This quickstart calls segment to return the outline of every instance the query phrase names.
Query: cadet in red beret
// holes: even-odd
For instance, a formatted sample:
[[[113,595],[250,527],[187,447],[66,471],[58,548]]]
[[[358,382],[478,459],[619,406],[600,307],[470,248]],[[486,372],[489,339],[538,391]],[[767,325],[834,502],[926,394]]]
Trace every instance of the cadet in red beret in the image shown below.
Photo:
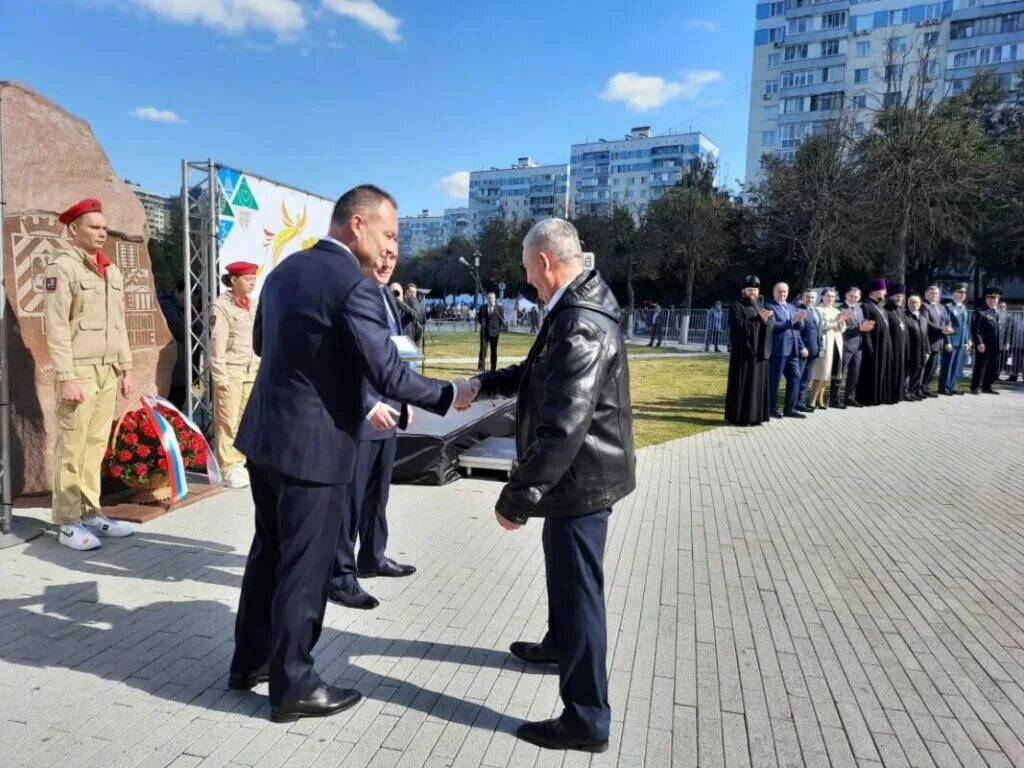
[[[227,265],[221,282],[229,289],[212,304],[210,320],[210,363],[212,380],[215,429],[215,452],[225,479],[225,485],[230,488],[241,488],[247,486],[249,482],[242,455],[234,447],[235,436],[255,379],[259,361],[252,348],[254,309],[251,305],[250,296],[255,286],[259,265],[250,262],[238,261]]]
[[[107,238],[107,224],[99,199],[85,199],[69,207],[57,219],[68,228],[69,248],[54,254],[44,273],[44,295],[46,338],[56,386],[56,435],[54,453],[53,522],[59,525],[59,544],[78,550],[98,549],[101,537],[122,537],[133,533],[130,524],[105,518],[100,507],[100,472],[119,389],[124,398],[132,393],[132,360],[125,321],[124,280],[122,272],[101,253]]]

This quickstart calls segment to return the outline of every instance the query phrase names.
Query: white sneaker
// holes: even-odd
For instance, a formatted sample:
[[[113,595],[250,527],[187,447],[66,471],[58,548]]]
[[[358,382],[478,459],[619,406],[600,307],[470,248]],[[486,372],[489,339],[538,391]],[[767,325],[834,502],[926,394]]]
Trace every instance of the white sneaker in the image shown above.
[[[125,522],[112,520],[101,514],[98,513],[90,517],[83,518],[81,524],[97,536],[116,538],[126,537],[132,535],[134,531],[131,525]]]
[[[96,549],[102,546],[101,542],[91,530],[80,523],[72,525],[61,525],[59,531],[59,544],[66,546],[74,550],[81,551],[86,551]]]
[[[228,471],[224,480],[225,487],[233,489],[239,489],[248,487],[250,482],[247,470],[241,465],[237,465]]]

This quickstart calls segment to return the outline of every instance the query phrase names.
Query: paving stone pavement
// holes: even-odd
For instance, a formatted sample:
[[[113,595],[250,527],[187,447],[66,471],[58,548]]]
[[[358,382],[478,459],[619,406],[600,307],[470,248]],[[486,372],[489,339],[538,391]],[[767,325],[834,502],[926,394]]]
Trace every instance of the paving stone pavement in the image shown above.
[[[324,679],[360,688],[365,701],[339,717],[271,725],[264,688],[241,694],[226,689],[235,604],[251,528],[251,505],[245,491],[230,491],[142,526],[135,536],[84,555],[57,546],[53,533],[0,554],[0,766],[335,766],[384,768],[502,766],[1024,766],[1024,392],[1004,392],[1001,397],[963,397],[863,410],[834,411],[746,430],[727,427],[639,452],[639,488],[612,516],[606,561],[613,729],[611,750],[599,756],[542,751],[514,740],[516,724],[558,712],[556,677],[528,669],[505,653],[510,640],[540,638],[546,617],[539,523],[513,534],[500,531],[491,513],[500,482],[473,478],[442,488],[396,487],[391,508],[392,557],[419,566],[414,578],[366,581],[383,605],[370,613],[330,607],[316,655]]]

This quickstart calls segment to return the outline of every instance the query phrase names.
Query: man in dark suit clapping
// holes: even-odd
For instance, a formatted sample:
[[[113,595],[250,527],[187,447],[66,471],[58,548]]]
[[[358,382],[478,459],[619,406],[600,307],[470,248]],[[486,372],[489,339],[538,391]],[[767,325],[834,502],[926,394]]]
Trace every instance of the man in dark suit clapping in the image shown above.
[[[328,593],[328,580],[343,518],[351,514],[349,486],[353,479],[359,435],[367,415],[364,403],[364,380],[383,396],[439,414],[471,403],[473,389],[465,379],[447,383],[420,377],[403,364],[391,340],[384,306],[376,286],[361,273],[359,260],[396,252],[398,227],[395,201],[381,189],[369,185],[353,188],[339,199],[332,214],[330,234],[308,250],[291,255],[266,276],[254,324],[253,346],[263,360],[236,438],[236,446],[247,458],[255,509],[255,532],[244,574],[235,631],[235,651],[230,670],[229,687],[244,690],[269,679],[272,720],[280,722],[333,714],[357,703],[359,692],[335,688],[323,682],[314,669],[311,651],[320,635]]]

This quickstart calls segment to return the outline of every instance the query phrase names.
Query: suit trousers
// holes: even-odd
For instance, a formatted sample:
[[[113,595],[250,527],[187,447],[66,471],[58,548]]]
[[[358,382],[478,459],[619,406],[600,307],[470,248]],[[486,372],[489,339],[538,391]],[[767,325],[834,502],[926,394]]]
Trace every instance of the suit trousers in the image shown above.
[[[548,600],[548,630],[541,644],[558,656],[560,693],[564,706],[562,719],[573,731],[595,739],[607,739],[610,731],[610,713],[606,660],[607,652],[607,628],[603,566],[610,508],[586,515],[568,518],[545,518],[542,536]]]
[[[771,357],[769,361],[770,388],[769,393],[771,407],[774,412],[778,407],[777,403],[783,374],[786,380],[786,392],[783,413],[787,415],[794,413],[798,400],[800,379],[802,372],[801,366],[802,360],[797,354],[786,357]]]
[[[806,405],[806,395],[812,376],[817,358],[806,357],[808,358],[799,358],[800,364],[800,376],[798,390],[797,405]]]
[[[230,670],[242,674],[253,672],[269,662],[270,703],[274,706],[288,706],[312,693],[321,681],[314,668],[311,653],[320,635],[326,606],[330,573],[342,518],[349,502],[348,484],[322,485],[302,481],[249,462],[248,466],[255,509],[255,531],[243,578],[235,629],[235,650]]]
[[[921,385],[923,390],[929,391],[935,373],[939,367],[939,363],[942,354],[941,349],[938,351],[931,351],[929,348],[929,353],[921,377]]]
[[[842,361],[842,377],[845,383],[843,387],[844,391],[843,400],[847,403],[856,399],[856,390],[859,379],[863,353],[861,348],[851,351],[844,347]],[[830,388],[830,401],[834,404],[839,402],[840,380],[833,379]]]
[[[966,358],[966,348],[962,346],[942,351],[940,379],[940,390],[951,392],[955,390],[963,374],[963,370]]]
[[[355,470],[350,490],[350,501],[340,529],[331,578],[331,587],[338,590],[348,590],[358,579],[358,569],[374,570],[383,564],[388,534],[386,511],[397,446],[397,436],[381,440],[361,440],[357,445]],[[358,560],[355,554],[357,536],[359,541]]]
[[[90,365],[75,367],[76,377],[85,398],[79,403],[61,402],[57,383],[57,431],[54,448],[52,502],[52,519],[55,524],[69,525],[100,511],[101,469],[110,436],[116,402],[118,379],[113,365]]]
[[[979,389],[988,390],[992,389],[993,384],[997,381],[1002,361],[1002,357],[999,350],[986,346],[986,352],[975,352],[975,357],[972,374],[971,390]]]
[[[500,335],[490,336],[485,332],[481,334],[480,343],[480,351],[478,365],[478,370],[485,371],[485,359],[488,346],[490,350],[490,371],[496,371],[498,355],[497,351]]]

